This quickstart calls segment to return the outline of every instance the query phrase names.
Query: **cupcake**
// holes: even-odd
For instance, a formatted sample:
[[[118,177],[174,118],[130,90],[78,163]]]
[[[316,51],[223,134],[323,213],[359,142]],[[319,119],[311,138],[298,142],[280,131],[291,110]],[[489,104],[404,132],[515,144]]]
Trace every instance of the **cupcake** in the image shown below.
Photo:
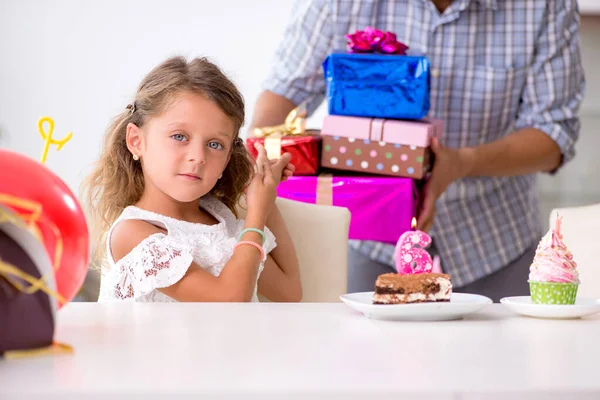
[[[538,245],[534,259],[530,267],[529,280],[532,304],[574,304],[576,298],[579,282],[579,274],[573,256],[564,243],[561,230],[562,217],[557,215],[555,226],[547,232]]]

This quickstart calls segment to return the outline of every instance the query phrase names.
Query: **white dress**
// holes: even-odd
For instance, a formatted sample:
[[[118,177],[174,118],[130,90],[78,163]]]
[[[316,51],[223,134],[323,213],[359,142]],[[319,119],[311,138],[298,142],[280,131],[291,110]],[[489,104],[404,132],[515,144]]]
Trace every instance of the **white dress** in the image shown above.
[[[239,235],[244,228],[245,221],[237,219],[225,204],[210,195],[200,200],[200,206],[219,221],[217,225],[206,225],[179,220],[132,206],[127,207],[112,225],[107,236],[107,249],[108,267],[102,271],[102,275],[98,302],[121,300],[143,302],[175,302],[172,298],[157,290],[174,284],[182,278],[193,261],[205,270],[215,276],[219,276],[224,267],[233,254],[233,249]],[[153,234],[138,244],[132,251],[115,263],[110,252],[110,237],[113,229],[119,222],[131,219],[144,220],[166,230],[169,234],[159,233]],[[263,246],[266,255],[276,247],[275,237],[269,229],[265,228],[266,241]],[[258,302],[256,286],[255,286],[252,302]],[[258,278],[264,267],[264,259],[259,266]]]

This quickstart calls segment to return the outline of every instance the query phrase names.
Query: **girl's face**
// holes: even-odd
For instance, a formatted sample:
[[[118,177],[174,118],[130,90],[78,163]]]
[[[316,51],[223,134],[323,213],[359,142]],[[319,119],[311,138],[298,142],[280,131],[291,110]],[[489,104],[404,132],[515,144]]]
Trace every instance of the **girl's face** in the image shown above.
[[[234,138],[236,134],[233,121],[213,102],[197,94],[184,92],[179,94],[164,112],[149,119],[141,129],[131,123],[127,130],[127,141],[129,149],[141,159],[146,187],[151,186],[178,202],[186,203],[195,201],[212,190],[228,163]]]

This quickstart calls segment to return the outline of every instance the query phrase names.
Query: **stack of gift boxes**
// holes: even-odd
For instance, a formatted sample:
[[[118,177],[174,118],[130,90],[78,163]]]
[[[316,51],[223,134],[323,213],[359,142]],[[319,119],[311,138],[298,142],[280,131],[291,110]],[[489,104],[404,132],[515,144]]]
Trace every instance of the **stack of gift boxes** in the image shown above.
[[[429,108],[429,63],[425,57],[403,55],[406,47],[396,41],[392,34],[367,29],[349,36],[351,51],[330,53],[323,63],[327,94],[328,111],[319,133],[304,130],[306,112],[302,105],[291,113],[282,126],[256,129],[254,136],[247,140],[248,149],[256,156],[254,141],[264,142],[269,158],[276,158],[283,152],[291,152],[296,169],[295,176],[280,184],[278,191],[280,197],[303,202],[347,207],[352,212],[349,239],[368,240],[395,243],[403,232],[409,230],[416,214],[419,199],[418,182],[426,176],[433,162],[429,148],[431,138],[442,134],[443,127],[441,121],[426,118]],[[386,45],[394,51],[381,51],[391,35]]]

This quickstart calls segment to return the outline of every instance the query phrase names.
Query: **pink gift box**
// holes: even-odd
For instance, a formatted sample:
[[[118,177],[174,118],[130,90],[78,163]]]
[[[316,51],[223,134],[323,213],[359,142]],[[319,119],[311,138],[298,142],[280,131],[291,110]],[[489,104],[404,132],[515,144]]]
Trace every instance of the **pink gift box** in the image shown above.
[[[307,203],[338,206],[348,208],[351,213],[351,218],[349,234],[350,239],[379,241],[395,244],[402,233],[411,229],[412,218],[416,215],[417,199],[417,189],[413,179],[406,178],[362,176],[332,176],[328,174],[319,176],[293,176],[278,186],[278,193],[280,197]]]
[[[329,115],[324,118],[321,135],[335,136],[380,142],[397,144],[420,147],[428,147],[433,136],[441,137],[443,130],[443,122],[439,120],[427,118],[418,121],[396,120]]]

